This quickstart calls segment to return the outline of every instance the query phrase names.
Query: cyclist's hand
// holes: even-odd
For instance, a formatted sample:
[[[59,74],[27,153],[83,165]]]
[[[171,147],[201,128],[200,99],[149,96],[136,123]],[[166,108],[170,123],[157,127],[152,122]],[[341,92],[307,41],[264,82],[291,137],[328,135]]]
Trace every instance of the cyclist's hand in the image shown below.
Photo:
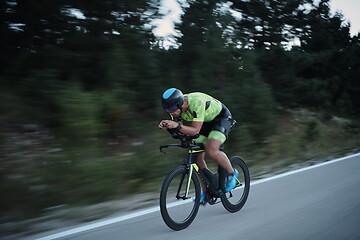
[[[176,127],[180,124],[174,121],[168,120],[162,120],[159,125],[160,130],[161,129],[165,129],[164,130],[176,128]]]
[[[166,121],[168,120],[162,120],[159,124],[159,128],[165,130],[169,129],[168,128],[167,125],[168,125]]]

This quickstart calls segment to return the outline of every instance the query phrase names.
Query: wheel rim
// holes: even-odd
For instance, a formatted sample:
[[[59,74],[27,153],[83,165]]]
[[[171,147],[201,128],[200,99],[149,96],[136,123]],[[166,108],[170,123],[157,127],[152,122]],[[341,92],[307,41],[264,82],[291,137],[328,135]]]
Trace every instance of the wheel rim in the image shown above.
[[[167,189],[166,194],[165,203],[165,207],[167,214],[174,224],[180,225],[182,224],[186,224],[193,215],[197,208],[195,200],[196,195],[196,191],[194,183],[191,179],[188,196],[185,196],[189,175],[184,173],[180,173],[175,176],[171,181]],[[184,179],[180,187],[179,196],[177,194],[179,188],[179,184],[184,177]]]
[[[226,197],[228,202],[233,205],[237,205],[241,202],[244,197],[246,192],[245,186],[246,181],[244,173],[241,167],[239,166],[234,166],[239,173],[238,177],[237,178],[237,184],[235,188],[230,192],[226,193]]]
[[[222,197],[222,201],[224,206],[227,210],[231,212],[235,212],[241,209],[245,203],[247,199],[249,193],[250,185],[250,177],[247,166],[246,165],[241,158],[237,157],[232,157],[231,160],[233,166],[239,173],[238,178],[237,185],[231,192],[227,193]]]

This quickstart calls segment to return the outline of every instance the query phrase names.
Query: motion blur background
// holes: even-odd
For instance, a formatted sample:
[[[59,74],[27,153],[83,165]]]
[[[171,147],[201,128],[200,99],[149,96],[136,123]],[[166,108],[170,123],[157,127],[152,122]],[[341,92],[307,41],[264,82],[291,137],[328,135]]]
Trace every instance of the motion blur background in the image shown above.
[[[226,152],[243,156],[249,165],[253,178],[280,171],[296,164],[311,163],[358,150],[360,145],[360,33],[350,33],[350,24],[342,14],[331,9],[329,0],[294,0],[290,1],[262,0],[238,1],[213,1],[179,0],[177,6],[178,18],[166,23],[171,27],[169,33],[161,32],[160,23],[177,10],[164,7],[168,1],[144,0],[92,0],[55,1],[41,0],[5,0],[0,2],[0,159],[1,225],[42,216],[58,209],[123,199],[138,193],[158,192],[163,178],[172,167],[179,164],[185,152],[178,149],[163,156],[158,150],[159,145],[174,142],[167,133],[156,128],[159,120],[168,118],[161,107],[160,98],[163,91],[170,87],[180,88],[184,92],[201,91],[218,98],[229,107],[238,123],[226,145]],[[62,217],[77,218],[80,214],[75,212]],[[19,230],[8,228],[1,233]]]

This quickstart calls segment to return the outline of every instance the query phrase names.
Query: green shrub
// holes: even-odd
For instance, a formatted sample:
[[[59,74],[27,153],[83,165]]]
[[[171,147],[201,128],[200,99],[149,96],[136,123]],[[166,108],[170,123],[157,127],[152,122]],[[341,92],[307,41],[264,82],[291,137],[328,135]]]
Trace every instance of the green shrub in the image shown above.
[[[58,101],[60,106],[60,114],[61,118],[60,121],[61,125],[60,129],[61,135],[65,136],[67,141],[79,143],[88,143],[92,139],[96,138],[100,135],[104,133],[105,127],[103,123],[99,120],[100,105],[97,100],[97,97],[95,93],[89,92],[82,90],[80,84],[71,84],[64,90],[61,93],[58,97]]]
[[[316,120],[308,120],[308,121],[304,123],[305,127],[303,137],[302,135],[302,140],[305,144],[309,142],[312,142],[318,138],[319,134],[320,133],[318,124]]]

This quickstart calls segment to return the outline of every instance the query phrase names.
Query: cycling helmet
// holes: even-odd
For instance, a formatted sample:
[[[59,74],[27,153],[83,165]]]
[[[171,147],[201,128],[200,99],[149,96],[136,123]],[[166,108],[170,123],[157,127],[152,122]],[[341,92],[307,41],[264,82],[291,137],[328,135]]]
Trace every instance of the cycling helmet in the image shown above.
[[[184,97],[182,92],[178,89],[174,88],[170,88],[165,91],[162,96],[162,105],[166,112],[170,113],[173,112],[182,107],[184,101]]]

